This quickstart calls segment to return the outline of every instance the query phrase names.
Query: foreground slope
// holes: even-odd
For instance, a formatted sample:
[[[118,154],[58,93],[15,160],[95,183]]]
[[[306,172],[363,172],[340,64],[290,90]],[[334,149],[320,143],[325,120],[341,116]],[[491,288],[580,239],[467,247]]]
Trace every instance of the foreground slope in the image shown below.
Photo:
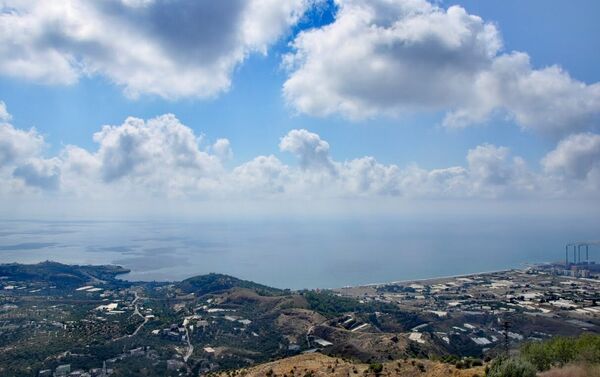
[[[302,377],[306,376],[317,377],[321,376],[336,377],[358,376],[363,375],[371,376],[380,375],[384,376],[421,377],[438,377],[447,376],[464,377],[485,376],[485,371],[483,366],[466,369],[460,369],[448,364],[426,360],[415,360],[415,359],[392,361],[381,364],[382,369],[378,371],[377,364],[355,363],[342,359],[328,356],[317,353],[311,353],[296,356],[243,369],[211,374],[216,377],[224,377],[233,375],[249,377],[278,376],[298,376]]]

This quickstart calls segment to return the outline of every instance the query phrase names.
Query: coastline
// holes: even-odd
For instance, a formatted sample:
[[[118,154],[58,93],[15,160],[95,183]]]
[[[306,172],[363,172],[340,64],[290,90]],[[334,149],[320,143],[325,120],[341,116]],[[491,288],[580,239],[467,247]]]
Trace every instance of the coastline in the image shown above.
[[[479,272],[443,276],[424,278],[411,279],[401,280],[379,283],[370,283],[361,285],[344,287],[339,289],[347,288],[368,287],[375,287],[384,285],[397,284],[403,284],[417,282],[428,282],[432,281],[452,279],[461,278],[467,278],[473,276],[489,274],[500,273],[521,270],[518,268],[508,268],[510,269],[505,269],[485,271]]]

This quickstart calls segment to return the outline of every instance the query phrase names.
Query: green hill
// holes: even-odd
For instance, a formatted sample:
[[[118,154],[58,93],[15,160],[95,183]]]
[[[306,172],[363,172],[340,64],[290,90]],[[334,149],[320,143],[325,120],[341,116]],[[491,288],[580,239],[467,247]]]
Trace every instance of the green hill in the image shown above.
[[[189,293],[194,293],[199,296],[212,293],[219,293],[234,288],[244,288],[253,290],[262,295],[270,296],[283,294],[282,290],[270,287],[249,281],[243,280],[230,276],[222,274],[211,273],[211,274],[197,276],[186,279],[179,283],[178,286],[182,291]]]
[[[129,272],[130,271],[119,266],[112,266],[108,265],[102,266],[89,266],[69,265],[48,261],[34,264],[19,264],[13,263],[0,265],[0,277],[10,280],[25,281],[35,282],[34,281],[50,282],[56,286],[63,287],[81,284],[96,280],[103,280],[114,281],[116,275]]]

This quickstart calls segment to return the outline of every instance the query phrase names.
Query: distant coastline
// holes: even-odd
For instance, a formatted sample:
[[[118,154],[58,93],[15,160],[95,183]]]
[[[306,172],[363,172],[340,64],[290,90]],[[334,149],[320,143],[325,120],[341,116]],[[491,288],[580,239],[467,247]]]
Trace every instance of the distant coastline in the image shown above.
[[[383,285],[398,284],[403,284],[415,282],[428,282],[432,281],[452,279],[461,278],[465,278],[473,276],[498,273],[502,273],[521,270],[518,268],[509,268],[507,269],[503,269],[478,272],[461,274],[440,276],[436,277],[421,278],[392,281],[381,283],[371,283],[354,286],[348,286],[340,288],[341,289],[347,288],[368,287],[374,287]]]

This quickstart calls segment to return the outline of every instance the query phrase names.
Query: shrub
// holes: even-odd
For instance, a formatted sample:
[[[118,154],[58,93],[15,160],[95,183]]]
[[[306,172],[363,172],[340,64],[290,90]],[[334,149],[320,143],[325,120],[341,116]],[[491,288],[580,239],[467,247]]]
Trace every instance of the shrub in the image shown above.
[[[472,367],[482,366],[483,364],[482,360],[480,359],[474,359],[471,364]]]
[[[370,370],[376,374],[378,374],[382,372],[383,370],[383,365],[380,363],[372,363],[371,365],[370,363],[369,370]]]
[[[600,336],[596,335],[583,335],[578,337],[558,337],[542,342],[528,343],[522,347],[521,352],[523,358],[533,364],[538,370],[542,371],[547,370],[554,366],[560,367],[573,362],[580,362],[593,364],[600,363]]]
[[[500,358],[493,361],[487,374],[487,377],[536,377],[536,369],[532,364],[525,360],[514,358]]]

